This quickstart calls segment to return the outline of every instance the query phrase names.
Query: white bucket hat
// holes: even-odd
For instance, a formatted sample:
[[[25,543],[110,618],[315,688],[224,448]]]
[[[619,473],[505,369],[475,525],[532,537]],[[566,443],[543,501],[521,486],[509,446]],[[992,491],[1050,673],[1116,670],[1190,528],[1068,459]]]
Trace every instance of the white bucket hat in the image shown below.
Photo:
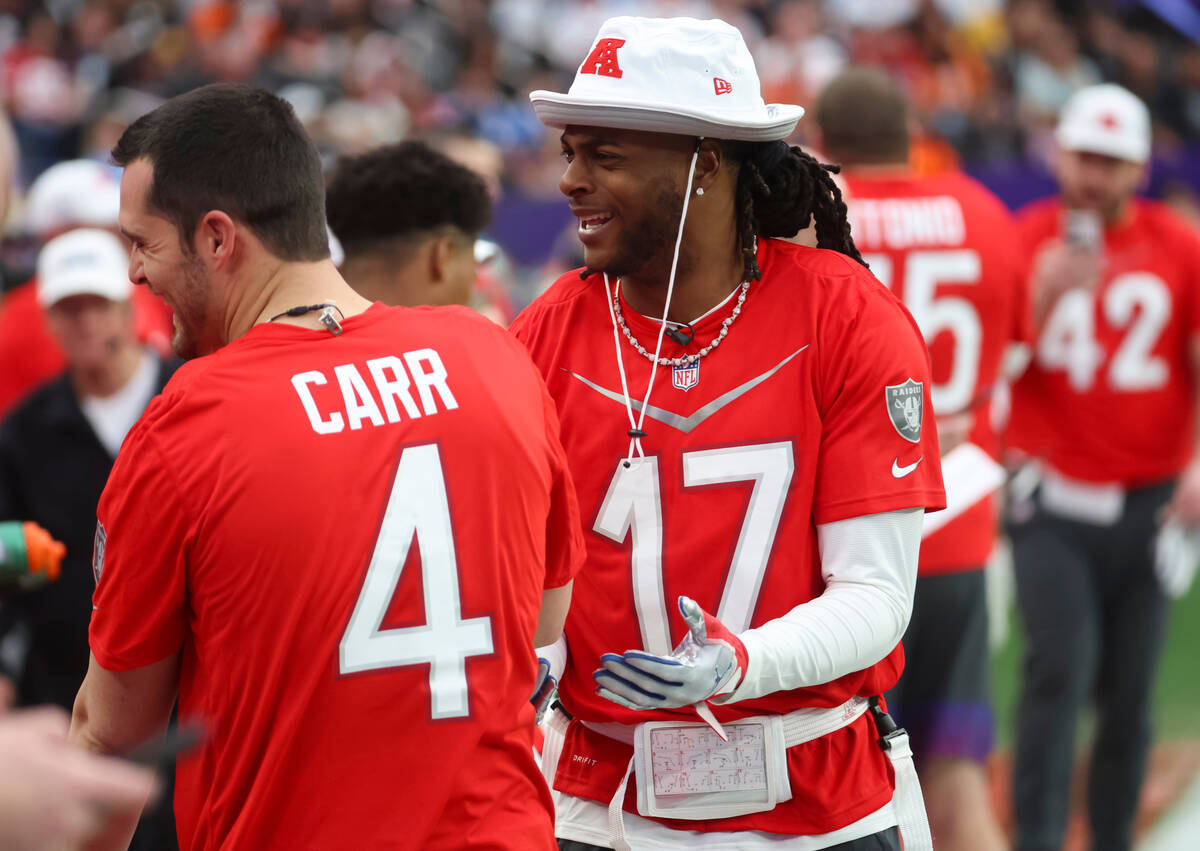
[[[623,16],[604,21],[567,94],[538,90],[529,95],[538,118],[549,126],[562,128],[569,124],[649,131],[743,141],[775,141],[788,137],[805,111],[797,105],[764,103],[752,57],[738,29],[722,21],[685,18],[654,19]]]
[[[1142,164],[1149,158],[1151,147],[1151,128],[1149,110],[1138,97],[1123,87],[1113,84],[1101,84],[1082,89],[1075,93],[1063,107],[1055,135],[1057,143],[1065,150],[1100,154]]]
[[[49,241],[40,252],[37,263],[37,295],[42,307],[49,307],[66,298],[83,294],[98,295],[113,301],[126,301],[131,297],[133,285],[128,275],[128,256],[120,240],[110,232],[96,229],[83,228],[70,231]]]

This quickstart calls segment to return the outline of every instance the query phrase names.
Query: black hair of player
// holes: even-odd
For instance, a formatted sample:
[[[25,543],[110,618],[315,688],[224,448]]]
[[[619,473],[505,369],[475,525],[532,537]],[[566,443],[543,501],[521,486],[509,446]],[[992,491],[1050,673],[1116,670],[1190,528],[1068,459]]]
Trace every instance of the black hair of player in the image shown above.
[[[765,142],[722,141],[723,154],[738,166],[735,205],[737,230],[743,261],[745,280],[759,280],[763,276],[755,258],[756,235],[767,237],[791,237],[815,222],[818,247],[838,251],[866,265],[852,239],[846,206],[839,188],[830,175],[839,171],[837,166],[820,162],[798,147],[789,146],[785,141]]]
[[[473,238],[490,222],[491,202],[486,185],[479,175],[420,141],[406,141],[338,159],[330,179],[326,194],[326,212],[330,228],[348,254],[382,241],[392,241],[446,226],[452,226]]]
[[[175,224],[184,251],[191,254],[194,229],[205,214],[216,209],[247,226],[273,255],[285,261],[315,261],[329,257],[324,205],[324,182],[318,150],[286,101],[264,90],[240,84],[216,82],[175,97],[130,124],[112,150],[112,160],[123,168],[142,158],[154,167],[148,198],[149,207]]]

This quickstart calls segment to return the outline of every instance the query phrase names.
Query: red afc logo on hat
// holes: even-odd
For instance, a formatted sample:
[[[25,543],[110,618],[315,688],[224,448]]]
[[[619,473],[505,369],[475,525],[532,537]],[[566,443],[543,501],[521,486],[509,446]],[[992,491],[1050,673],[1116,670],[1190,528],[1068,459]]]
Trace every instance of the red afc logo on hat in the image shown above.
[[[719,96],[720,95],[727,94],[732,92],[732,86],[730,82],[722,78],[714,77],[713,80],[715,94]]]
[[[607,38],[599,40],[580,68],[579,74],[592,74],[620,78],[624,75],[618,63],[617,50],[625,44],[625,39],[620,39]]]
[[[1112,113],[1106,113],[1099,117],[1099,124],[1106,130],[1114,130],[1118,129],[1120,123],[1117,117]]]

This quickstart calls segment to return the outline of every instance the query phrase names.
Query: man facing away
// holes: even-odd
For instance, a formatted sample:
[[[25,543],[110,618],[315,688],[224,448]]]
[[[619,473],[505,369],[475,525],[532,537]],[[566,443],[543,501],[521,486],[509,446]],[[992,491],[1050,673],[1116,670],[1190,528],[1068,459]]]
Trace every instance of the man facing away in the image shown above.
[[[1144,179],[1151,146],[1151,120],[1145,105],[1126,89],[1110,84],[1081,89],[1063,108],[1056,132],[1058,197],[1035,203],[1019,214],[1038,332],[1032,362],[1014,387],[1010,443],[1036,462],[1040,481],[1036,491],[1012,505],[1011,528],[1019,610],[1028,636],[1019,704],[1014,782],[1018,849],[1059,849],[1065,832],[1076,725],[1083,706],[1094,699],[1097,720],[1086,795],[1094,849],[1128,849],[1151,736],[1151,697],[1166,630],[1173,558],[1155,558],[1157,536],[1200,524],[1200,458],[1196,454],[1196,382],[1200,372],[1200,240],[1193,229],[1162,205],[1134,196]],[[1183,566],[1195,569],[1194,550]]]
[[[929,847],[919,790],[907,782],[912,761],[890,762],[879,742],[891,719],[869,702],[894,684],[903,664],[899,640],[909,619],[923,511],[943,505],[935,431],[922,425],[931,418],[927,356],[917,328],[899,301],[868,274],[850,238],[844,206],[824,167],[786,142],[803,109],[762,103],[753,62],[738,31],[721,21],[621,18],[605,21],[567,94],[538,91],[530,96],[541,120],[560,131],[565,170],[559,185],[578,221],[586,268],[565,274],[514,323],[555,396],[587,534],[587,557],[566,629],[566,665],[543,766],[554,783],[560,848],[900,849],[900,824],[907,848]],[[815,218],[820,250],[784,243]]]
[[[972,482],[989,477],[994,491],[1003,481],[990,420],[991,405],[1011,343],[1029,334],[1015,226],[1003,204],[977,182],[957,171],[921,176],[909,169],[908,105],[899,87],[882,71],[855,67],[835,78],[822,93],[816,110],[824,153],[841,165],[853,200],[850,205],[854,239],[874,274],[905,302],[921,329],[932,354],[932,396],[950,508],[960,513],[922,541],[913,616],[904,637],[905,671],[887,697],[890,710],[910,734],[933,833],[940,849],[1001,849],[1007,844],[993,813],[984,768],[994,737],[990,697],[988,631],[984,568],[997,538],[997,509],[987,491],[971,489]]]
[[[265,91],[214,84],[174,98],[131,125],[112,152],[123,168],[120,226],[132,244],[129,277],[160,294],[175,311],[174,350],[189,359],[127,438],[98,509],[91,666],[76,701],[71,738],[96,751],[121,752],[161,732],[177,690],[181,720],[200,719],[208,732],[206,743],[179,764],[175,803],[183,849],[553,847],[550,799],[532,758],[534,641],[553,640],[561,628],[580,547],[575,506],[551,403],[525,353],[502,330],[466,311],[372,306],[348,287],[329,261],[319,155],[287,104]]]
[[[364,297],[390,305],[469,305],[476,278],[475,240],[491,216],[491,202],[483,178],[419,141],[408,141],[340,159],[329,182],[326,203],[329,226],[342,245],[346,256],[340,270],[350,285]]]

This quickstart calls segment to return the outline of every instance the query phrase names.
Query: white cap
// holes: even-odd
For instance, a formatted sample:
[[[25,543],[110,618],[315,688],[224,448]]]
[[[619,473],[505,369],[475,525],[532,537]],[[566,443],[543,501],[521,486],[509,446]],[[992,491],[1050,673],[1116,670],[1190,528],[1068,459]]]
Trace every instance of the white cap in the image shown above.
[[[538,90],[529,96],[540,121],[557,128],[572,124],[751,141],[778,141],[790,135],[805,110],[795,105],[764,103],[752,57],[738,29],[722,21],[685,18],[656,19],[614,16],[603,23],[567,94]]]
[[[111,233],[103,230],[82,228],[70,231],[53,239],[42,248],[37,260],[37,295],[42,307],[48,307],[67,297],[83,294],[98,295],[114,301],[125,301],[131,297],[133,285],[128,276],[128,256],[121,241]]]
[[[1055,135],[1058,145],[1065,150],[1100,154],[1142,164],[1149,158],[1151,145],[1151,128],[1149,112],[1141,100],[1123,87],[1113,84],[1101,84],[1082,89],[1075,93],[1063,107]]]
[[[119,183],[105,166],[96,161],[81,159],[58,163],[44,171],[31,185],[26,201],[25,220],[27,230],[40,237],[74,227],[115,227],[118,219],[120,196]]]

